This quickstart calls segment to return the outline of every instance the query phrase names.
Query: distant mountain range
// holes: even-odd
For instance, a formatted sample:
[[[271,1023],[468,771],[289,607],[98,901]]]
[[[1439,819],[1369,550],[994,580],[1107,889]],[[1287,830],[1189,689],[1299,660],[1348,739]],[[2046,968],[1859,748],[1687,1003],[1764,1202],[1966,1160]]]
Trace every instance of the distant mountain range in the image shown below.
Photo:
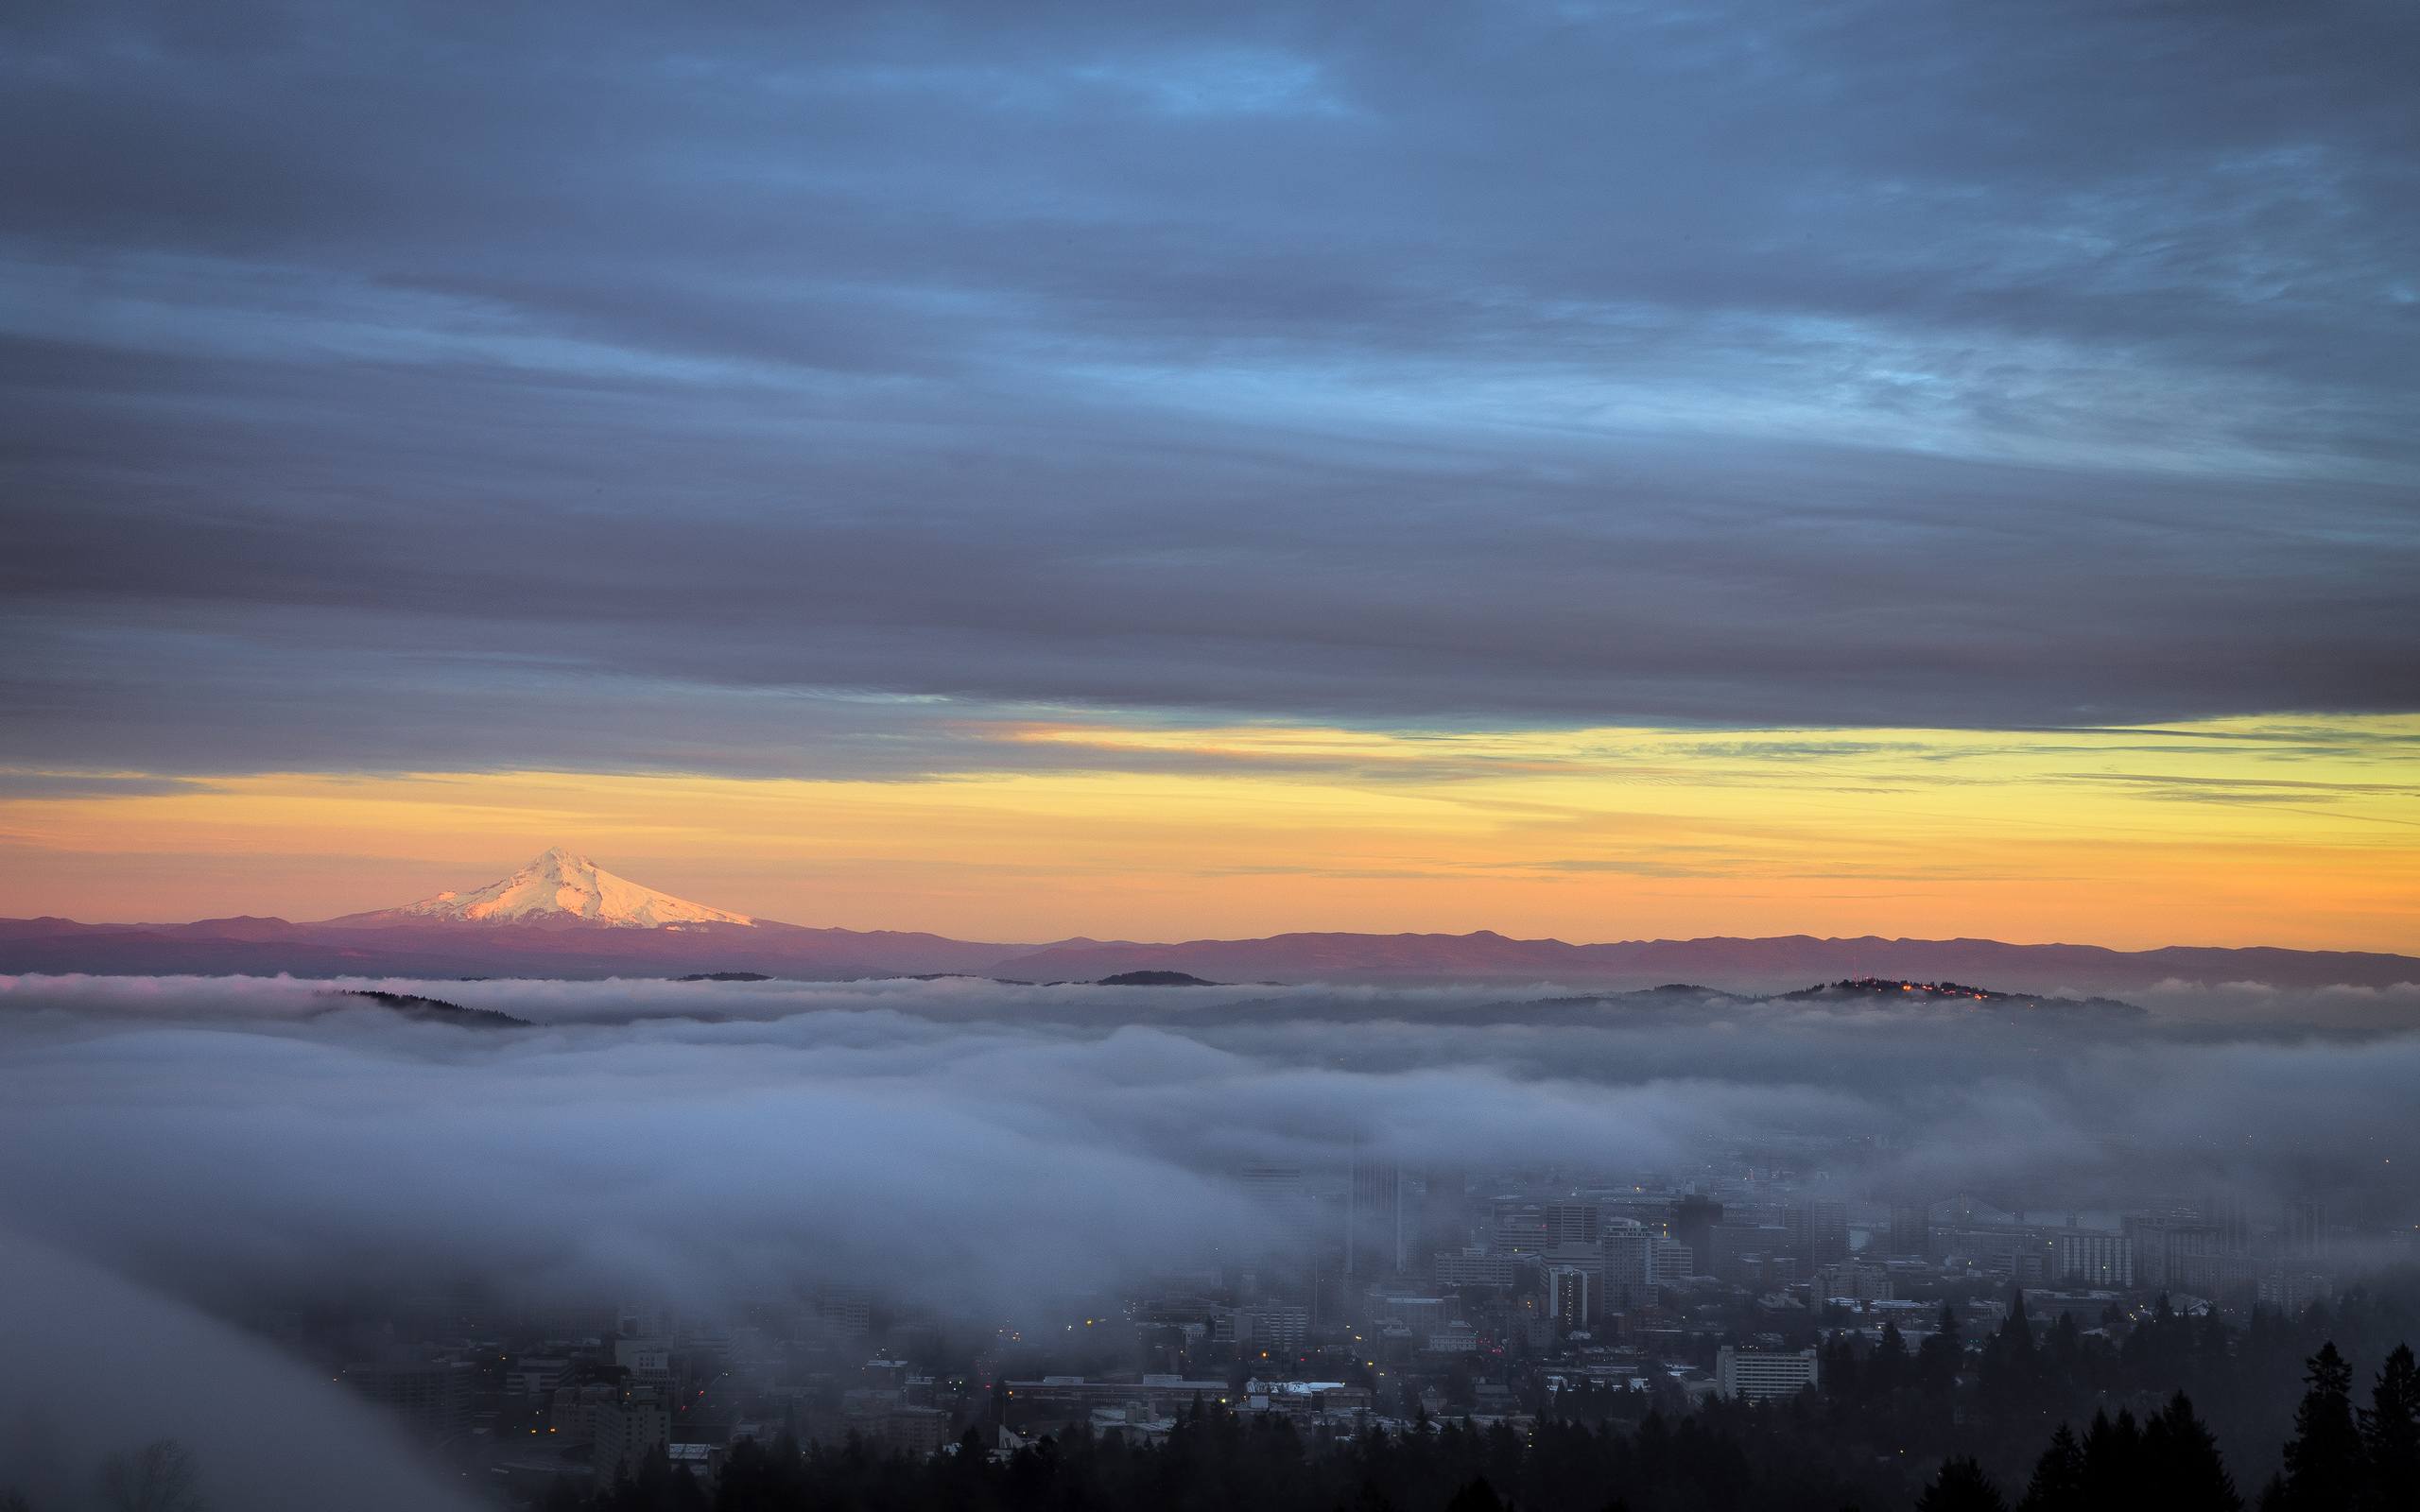
[[[2420,982],[2420,957],[2375,953],[2183,947],[2130,952],[2081,945],[1790,936],[1579,944],[1495,934],[1288,934],[1255,939],[1150,943],[1078,938],[1039,945],[971,942],[928,934],[801,927],[713,908],[647,888],[559,848],[489,886],[313,923],[247,916],[178,924],[91,924],[57,918],[0,920],[0,972],[453,977],[675,977],[721,972],[818,980],[959,973],[1052,983],[1173,972],[1217,982],[1404,984],[1448,981],[1500,984],[1551,982],[1616,991],[1689,981],[1752,993],[1789,990],[1809,982],[1873,978],[1934,983],[1984,981],[2014,993],[2135,991],[2170,979],[2207,985],[2250,980],[2288,988]]]

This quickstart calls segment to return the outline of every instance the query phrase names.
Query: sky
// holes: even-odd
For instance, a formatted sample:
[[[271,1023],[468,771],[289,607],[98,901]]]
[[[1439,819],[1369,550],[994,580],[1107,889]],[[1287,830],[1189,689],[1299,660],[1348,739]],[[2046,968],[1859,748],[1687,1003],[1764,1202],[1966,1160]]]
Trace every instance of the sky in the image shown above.
[[[472,4],[152,6],[26,2],[0,21],[0,914],[324,917],[484,883],[557,842],[652,886],[769,919],[1011,939],[1480,927],[1577,938],[1799,932],[2420,949],[2420,15],[2402,4],[1478,6],[590,7],[578,17]]]

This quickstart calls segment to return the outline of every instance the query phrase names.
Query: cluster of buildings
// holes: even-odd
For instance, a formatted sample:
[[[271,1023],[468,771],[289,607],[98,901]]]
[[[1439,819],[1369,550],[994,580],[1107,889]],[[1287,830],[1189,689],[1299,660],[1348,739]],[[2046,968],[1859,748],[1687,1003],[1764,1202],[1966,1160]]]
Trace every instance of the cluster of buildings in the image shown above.
[[[1842,1194],[1814,1168],[1742,1160],[1683,1174],[1417,1170],[1358,1153],[1344,1173],[1260,1164],[1234,1174],[1260,1221],[1198,1261],[1103,1291],[1038,1297],[1019,1318],[976,1320],[856,1285],[822,1284],[760,1302],[689,1314],[666,1306],[538,1309],[431,1303],[381,1322],[374,1348],[349,1349],[337,1377],[496,1487],[499,1505],[536,1496],[562,1475],[605,1484],[659,1455],[710,1479],[738,1441],[859,1442],[880,1452],[1011,1454],[1045,1436],[1077,1431],[1162,1438],[1197,1409],[1285,1415],[1308,1435],[1405,1430],[1427,1418],[1529,1426],[1544,1415],[1628,1418],[1712,1398],[1766,1400],[1820,1385],[1821,1346],[1840,1334],[1897,1329],[1912,1348],[1938,1328],[1945,1307],[1973,1339],[1997,1324],[2014,1289],[2042,1326],[2064,1314],[2094,1329],[2167,1293],[2187,1307],[2298,1306],[2332,1289],[2342,1237],[2309,1201],[2262,1222],[2228,1199],[2165,1201],[2121,1214],[1999,1207],[1971,1193],[1895,1205]]]

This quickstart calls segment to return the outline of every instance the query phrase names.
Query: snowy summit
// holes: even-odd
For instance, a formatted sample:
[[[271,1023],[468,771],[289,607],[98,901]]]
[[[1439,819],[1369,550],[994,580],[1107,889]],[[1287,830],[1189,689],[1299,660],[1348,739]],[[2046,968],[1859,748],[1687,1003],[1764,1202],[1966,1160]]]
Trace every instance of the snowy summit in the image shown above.
[[[755,922],[749,917],[702,905],[656,891],[602,869],[588,858],[557,846],[507,877],[469,893],[446,892],[373,917],[498,923],[575,921],[619,928],[659,928],[705,923],[750,925]]]

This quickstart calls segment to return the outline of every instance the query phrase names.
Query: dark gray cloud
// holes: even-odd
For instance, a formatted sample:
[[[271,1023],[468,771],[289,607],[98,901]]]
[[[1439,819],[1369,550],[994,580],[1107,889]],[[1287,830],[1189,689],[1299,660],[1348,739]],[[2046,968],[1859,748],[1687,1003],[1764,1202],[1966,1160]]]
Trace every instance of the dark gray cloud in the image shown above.
[[[2420,707],[2409,584],[2420,559],[2420,108],[2408,86],[2420,29],[2408,7],[2091,5],[1958,12],[1907,4],[1468,9],[1028,7],[992,14],[741,5],[700,16],[611,7],[562,19],[427,3],[404,7],[17,7],[0,52],[0,471],[10,764],[120,769],[518,764],[569,743],[596,763],[744,770],[930,769],[953,759],[831,695],[1379,719],[2002,725]]]

